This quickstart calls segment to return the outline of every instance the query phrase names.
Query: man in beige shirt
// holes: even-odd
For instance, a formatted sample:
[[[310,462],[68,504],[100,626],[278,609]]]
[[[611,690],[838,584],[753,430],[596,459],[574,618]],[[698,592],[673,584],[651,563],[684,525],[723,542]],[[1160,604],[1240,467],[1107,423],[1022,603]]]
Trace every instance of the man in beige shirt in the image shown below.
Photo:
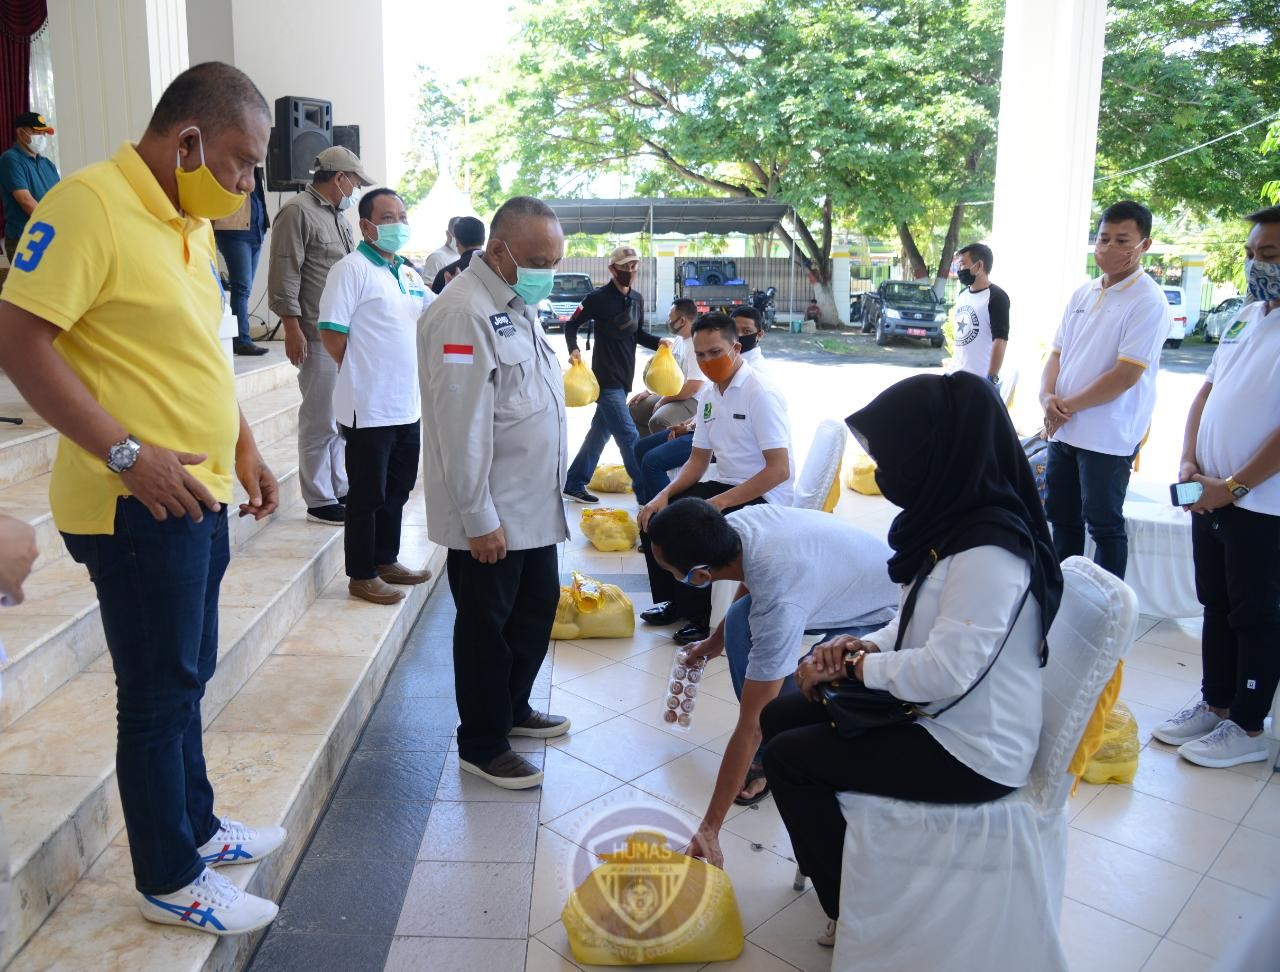
[[[298,380],[303,399],[299,412],[299,480],[309,520],[339,526],[345,522],[346,477],[344,447],[335,418],[332,398],[339,368],[321,342],[317,328],[320,299],[330,268],[355,248],[356,241],[350,224],[343,214],[357,200],[360,188],[373,184],[355,153],[336,145],[321,152],[314,161],[315,173],[311,184],[283,205],[272,225],[268,285],[269,308],[283,320],[287,358],[299,369]]]

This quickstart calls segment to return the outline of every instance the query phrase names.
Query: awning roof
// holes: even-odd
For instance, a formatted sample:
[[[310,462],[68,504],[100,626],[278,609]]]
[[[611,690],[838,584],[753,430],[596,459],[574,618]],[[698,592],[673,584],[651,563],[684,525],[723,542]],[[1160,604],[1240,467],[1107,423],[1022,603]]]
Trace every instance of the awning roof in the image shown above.
[[[701,233],[727,234],[732,233],[761,234],[770,232],[790,209],[790,205],[770,199],[675,198],[671,199],[575,199],[546,201],[557,212],[565,234],[620,235],[650,231],[656,234],[675,233],[689,235]]]

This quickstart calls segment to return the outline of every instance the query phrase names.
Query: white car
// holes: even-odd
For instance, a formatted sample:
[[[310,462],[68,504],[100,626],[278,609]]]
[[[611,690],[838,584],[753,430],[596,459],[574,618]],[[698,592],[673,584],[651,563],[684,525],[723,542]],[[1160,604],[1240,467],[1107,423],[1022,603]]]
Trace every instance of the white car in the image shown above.
[[[1171,326],[1165,342],[1165,347],[1177,349],[1181,346],[1188,330],[1188,321],[1185,303],[1185,293],[1181,287],[1171,286],[1161,286],[1171,309]]]
[[[1234,296],[1223,301],[1207,314],[1205,323],[1204,338],[1207,343],[1218,343],[1222,333],[1235,321],[1237,313],[1244,305],[1244,299],[1238,296]]]

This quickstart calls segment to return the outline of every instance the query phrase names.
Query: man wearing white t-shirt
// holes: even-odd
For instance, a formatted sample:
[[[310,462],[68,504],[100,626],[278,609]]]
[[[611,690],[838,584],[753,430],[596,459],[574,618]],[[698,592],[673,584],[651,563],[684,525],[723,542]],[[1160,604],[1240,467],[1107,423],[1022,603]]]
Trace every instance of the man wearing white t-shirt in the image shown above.
[[[417,371],[416,320],[435,297],[413,267],[396,254],[409,240],[408,216],[402,199],[385,187],[365,193],[359,201],[359,225],[364,242],[331,268],[320,300],[318,329],[326,349],[340,367],[334,391],[334,411],[346,444],[348,490],[346,506],[345,557],[351,595],[377,604],[394,604],[405,596],[392,585],[420,584],[430,579],[430,571],[409,569],[398,562],[403,507],[417,479],[420,445],[420,402]]]
[[[1226,767],[1270,758],[1262,727],[1280,681],[1280,209],[1279,205],[1250,215],[1253,226],[1246,246],[1248,293],[1255,301],[1242,308],[1224,334],[1188,416],[1179,481],[1200,483],[1205,491],[1192,506],[1192,539],[1197,595],[1204,608],[1202,639],[1202,699],[1153,730],[1156,738],[1177,746],[1182,757],[1201,766]]]
[[[699,407],[690,456],[671,483],[645,504],[639,515],[641,549],[645,554],[654,606],[640,614],[643,622],[664,625],[681,618],[689,622],[673,636],[678,645],[701,640],[709,635],[710,591],[694,591],[677,583],[653,558],[646,531],[648,519],[682,496],[702,497],[726,514],[751,503],[792,504],[793,470],[790,429],[785,400],[778,390],[743,361],[734,321],[720,313],[703,314],[694,324],[694,344],[699,366],[708,381],[699,397]],[[716,461],[716,479],[702,482],[714,453]]]
[[[1103,276],[1078,288],[1069,301],[1043,373],[1040,400],[1050,441],[1046,473],[1046,510],[1058,556],[1061,560],[1084,553],[1085,524],[1095,544],[1094,562],[1122,579],[1127,565],[1128,542],[1123,510],[1133,459],[1148,429],[1154,409],[1160,353],[1169,328],[1169,306],[1161,288],[1142,268],[1141,259],[1150,246],[1151,212],[1137,202],[1123,201],[1103,212],[1095,243],[1095,259]]]
[[[718,832],[732,805],[751,806],[769,793],[762,769],[760,712],[773,698],[796,689],[794,675],[807,631],[822,632],[821,643],[843,633],[860,639],[894,619],[900,597],[899,586],[889,578],[887,563],[893,552],[883,540],[824,512],[767,504],[746,507],[725,516],[701,499],[677,500],[649,522],[654,557],[675,579],[696,587],[716,581],[738,581],[738,593],[723,622],[708,638],[689,651],[707,659],[725,653],[739,707],[737,721],[724,752],[714,791],[697,835],[698,849],[719,865]]]
[[[955,369],[972,373],[998,386],[1008,340],[1010,303],[1007,293],[1001,288],[991,283],[988,276],[993,262],[993,251],[984,244],[974,243],[959,249],[957,256],[957,278],[964,288],[957,297],[954,309],[955,333],[953,364]]]
[[[761,329],[763,317],[758,309],[750,305],[740,305],[730,310],[730,316],[736,327],[743,360],[754,369],[759,370],[764,366],[764,358],[760,343],[763,338],[763,333]]]
[[[703,376],[698,367],[691,335],[692,324],[697,315],[696,305],[688,297],[674,301],[668,315],[668,330],[676,339],[672,352],[685,378],[684,386],[673,396],[659,396],[646,389],[632,396],[628,403],[631,415],[643,442],[644,437],[666,431],[691,419],[695,415],[698,394],[703,385]],[[640,457],[638,442],[636,449],[637,461]]]

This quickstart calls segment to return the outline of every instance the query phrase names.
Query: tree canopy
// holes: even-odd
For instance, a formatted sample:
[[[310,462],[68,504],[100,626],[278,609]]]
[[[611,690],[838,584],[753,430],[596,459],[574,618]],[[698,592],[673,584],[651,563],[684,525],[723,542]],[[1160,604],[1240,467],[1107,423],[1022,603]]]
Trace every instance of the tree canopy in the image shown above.
[[[897,238],[915,275],[945,276],[961,234],[985,233],[991,209],[964,204],[992,198],[1004,0],[878,0],[632,0],[541,0],[518,9],[521,41],[515,56],[496,74],[470,82],[465,92],[472,123],[461,145],[456,130],[462,92],[431,83],[425,89],[419,141],[426,163],[442,136],[479,172],[483,202],[495,202],[502,192],[583,195],[613,176],[637,193],[773,197],[792,204],[798,217],[781,232],[814,273],[825,312],[835,315],[830,293],[830,256],[838,227]],[[1131,194],[1166,215],[1184,211],[1200,220],[1237,217],[1259,203],[1264,183],[1276,179],[1279,154],[1262,155],[1266,124],[1132,174],[1121,175],[1280,111],[1276,0],[1110,0],[1099,129],[1097,205]]]

